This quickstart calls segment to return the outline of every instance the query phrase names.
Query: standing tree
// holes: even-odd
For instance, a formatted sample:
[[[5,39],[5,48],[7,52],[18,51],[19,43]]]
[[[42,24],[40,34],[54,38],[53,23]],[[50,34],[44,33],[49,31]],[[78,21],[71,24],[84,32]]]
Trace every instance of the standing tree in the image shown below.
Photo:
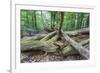
[[[36,11],[34,11],[33,15],[34,13],[34,20],[35,30],[37,30],[37,24],[36,15]]]
[[[58,35],[58,39],[61,39],[62,33],[61,31],[63,23],[64,16],[64,12],[59,13],[61,14],[61,19],[60,17],[61,21],[59,26]]]
[[[76,30],[78,26],[78,13],[75,13],[75,29],[73,30]]]
[[[44,29],[44,21],[43,12],[41,10],[41,21]]]

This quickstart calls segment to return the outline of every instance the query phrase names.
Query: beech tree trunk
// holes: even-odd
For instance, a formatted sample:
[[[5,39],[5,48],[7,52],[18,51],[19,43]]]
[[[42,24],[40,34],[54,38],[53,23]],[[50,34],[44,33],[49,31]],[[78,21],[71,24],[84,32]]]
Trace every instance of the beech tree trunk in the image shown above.
[[[66,33],[67,35],[74,36],[80,34],[89,34],[89,28],[83,28],[78,30],[72,31],[67,31],[63,33]]]
[[[55,32],[52,32],[47,35],[42,39],[40,40],[42,41],[46,41],[55,35],[56,35],[56,32],[58,31],[53,31]]]
[[[62,51],[62,55],[65,56],[72,54],[77,54],[79,52],[77,51],[70,45],[69,45],[65,47],[64,47]],[[87,45],[85,44],[89,44],[89,39],[79,42],[82,46]]]
[[[63,24],[64,16],[64,12],[61,12],[61,21],[59,26],[58,35],[58,39],[61,39],[62,34],[61,31]]]
[[[78,43],[70,38],[69,36],[64,33],[63,34],[63,35],[66,41],[70,43],[80,54],[81,55],[87,59],[89,59],[89,51],[85,48],[79,43]]]

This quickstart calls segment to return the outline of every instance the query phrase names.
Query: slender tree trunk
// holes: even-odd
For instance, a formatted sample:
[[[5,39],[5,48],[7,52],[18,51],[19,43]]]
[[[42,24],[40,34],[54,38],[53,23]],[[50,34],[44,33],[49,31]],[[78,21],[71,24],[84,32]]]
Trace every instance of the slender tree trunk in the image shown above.
[[[77,29],[78,25],[78,14],[76,12],[75,17],[75,29]]]
[[[86,27],[89,27],[89,13],[87,19],[86,23]]]
[[[82,27],[86,27],[87,23],[87,20],[89,15],[87,14],[85,14],[84,17],[84,26]]]
[[[55,27],[55,20],[56,12],[54,12],[53,15],[53,27]]]
[[[37,31],[37,26],[36,15],[36,11],[34,11],[34,18],[35,28]]]
[[[45,24],[44,26],[44,21],[43,12],[41,10],[41,20],[43,27],[44,30]]]
[[[84,15],[81,13],[81,17],[79,18],[81,18],[80,23],[80,28],[82,28],[83,24],[82,26],[83,22]]]
[[[82,22],[82,28],[86,27],[88,18],[89,15],[88,14],[84,14],[84,16]]]
[[[35,26],[34,21],[35,21],[34,18],[34,12],[32,10],[32,25],[33,31]]]
[[[26,16],[27,20],[27,24],[30,25],[30,22],[29,17],[30,11],[27,11],[27,15]],[[31,36],[30,33],[32,32],[28,31],[27,32],[29,36]],[[29,28],[28,26],[27,28]]]
[[[52,29],[53,21],[53,12],[51,12],[51,27]]]
[[[86,19],[85,15],[84,13],[82,21],[82,25],[81,28],[84,28],[85,24],[85,17]]]
[[[78,29],[82,28],[81,27],[82,15],[80,12],[78,15]]]
[[[58,39],[60,39],[62,34],[61,30],[62,28],[64,17],[64,12],[61,12],[61,21],[59,26],[58,35]]]
[[[58,12],[51,12],[51,28],[53,29],[55,27],[55,23],[56,13]]]

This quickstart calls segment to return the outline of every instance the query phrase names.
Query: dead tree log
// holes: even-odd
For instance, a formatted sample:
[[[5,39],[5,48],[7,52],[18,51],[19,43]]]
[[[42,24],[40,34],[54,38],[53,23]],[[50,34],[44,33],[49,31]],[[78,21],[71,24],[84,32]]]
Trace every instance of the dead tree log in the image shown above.
[[[30,39],[34,40],[32,39],[36,40],[40,40],[46,36],[48,34],[38,34],[30,37],[28,36],[22,38],[21,40],[32,40]]]
[[[74,49],[73,48],[71,45],[67,45],[67,46],[63,48],[62,53],[63,56],[66,56],[72,54],[77,54],[78,52]],[[82,46],[83,45],[89,44],[89,39],[79,42]]]
[[[89,51],[85,48],[79,43],[78,43],[72,39],[67,35],[64,33],[63,34],[63,35],[66,41],[70,43],[72,47],[74,47],[79,53],[81,55],[87,59],[89,59]]]
[[[55,34],[56,36],[57,31],[53,31],[55,32],[52,32],[48,34],[42,39],[40,40],[42,41],[46,41],[53,37]]]
[[[48,34],[37,34],[30,37],[28,36],[21,39],[23,40],[27,40],[31,39],[38,40],[45,40],[45,41],[49,39],[55,35],[56,35],[57,31],[53,31],[55,32],[52,32]],[[89,33],[89,28],[84,28],[82,29],[81,29],[73,31],[65,31],[64,33],[68,34],[69,36],[73,36],[84,33]]]
[[[85,33],[89,34],[89,28],[83,28],[78,30],[72,31],[68,31],[64,32],[68,35],[73,36],[80,34],[87,34]]]
[[[37,43],[37,45],[35,45],[30,43],[26,45],[22,44],[21,48],[21,52],[26,52],[30,51],[39,50],[47,52],[56,52],[56,48],[57,50],[58,46],[56,46],[51,43]]]
[[[34,40],[35,39],[31,40],[33,39],[25,40],[21,40],[21,50],[22,52],[26,51],[39,50],[47,51],[48,52],[57,50],[55,49],[59,47],[55,45],[54,44],[54,43],[57,39],[57,35],[55,36],[49,40],[48,41],[44,41]]]
[[[79,43],[83,46],[87,44],[89,44],[89,39],[88,39],[86,40],[85,40]]]
[[[68,35],[65,34],[67,33],[63,33],[63,35],[66,41],[70,43],[71,45],[72,46],[69,45],[65,47],[66,48],[62,47],[65,46],[63,44],[65,43],[58,43],[60,42],[56,43],[57,45],[55,45],[55,41],[57,41],[57,34],[56,36],[57,32],[55,31],[53,32],[52,32],[47,35],[42,39],[39,41],[38,39],[37,41],[32,38],[30,39],[22,39],[21,42],[21,50],[22,52],[26,51],[39,50],[45,51],[48,52],[56,52],[56,51],[59,47],[60,46],[60,48],[64,48],[63,50],[63,54],[66,54],[66,56],[68,52],[69,53],[74,50],[72,49],[75,48],[80,54],[86,58],[89,58],[89,53],[87,49],[83,47],[82,48],[82,44],[84,44],[85,43],[86,45],[88,40],[83,42],[80,44],[71,39]],[[57,46],[58,44],[59,46]]]

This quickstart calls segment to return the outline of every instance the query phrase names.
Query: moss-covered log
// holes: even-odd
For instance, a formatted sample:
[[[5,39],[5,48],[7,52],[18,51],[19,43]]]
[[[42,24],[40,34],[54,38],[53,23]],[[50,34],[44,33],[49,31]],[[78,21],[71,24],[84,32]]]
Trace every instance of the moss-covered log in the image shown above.
[[[73,36],[80,34],[89,34],[89,28],[83,28],[78,30],[72,31],[68,31],[64,32],[68,35]]]
[[[64,33],[63,34],[63,35],[66,41],[70,43],[72,47],[74,47],[76,51],[78,51],[80,55],[81,55],[87,59],[89,59],[89,51],[79,43],[78,43],[72,39],[67,35]]]
[[[39,41],[46,41],[53,37],[55,34],[56,36],[57,31],[53,31],[55,32],[52,32],[48,34],[42,39]]]
[[[46,36],[48,34],[37,34],[33,36],[26,36],[21,39],[22,40],[29,40],[31,39],[34,40],[32,39],[36,40],[40,40]]]
[[[53,51],[53,53],[56,49],[57,48],[59,47],[55,45],[54,44],[55,40],[56,42],[57,36],[55,36],[53,37],[47,41],[42,41],[31,39],[29,39],[25,40],[27,39],[21,40],[21,50],[22,52],[26,51],[39,50],[48,51],[46,52]]]
[[[78,50],[80,54],[83,50],[83,53],[82,53],[84,57],[84,52],[83,48],[85,48],[81,46],[84,45],[88,43],[89,41],[90,40],[86,40],[82,42],[80,42],[80,45],[69,37],[69,36],[65,34],[67,33],[64,33],[64,37],[62,36],[64,39],[65,37],[65,39],[70,45],[67,44],[63,42],[59,41],[57,41],[57,37],[59,36],[55,35],[58,33],[55,31],[53,32],[52,32],[45,36],[43,39],[39,40],[34,40],[34,38],[31,38],[21,39],[21,50],[22,52],[36,50],[40,50],[48,52],[56,52],[57,50],[57,49],[61,48],[59,49],[63,49],[62,52],[62,54],[67,55],[68,53],[72,53],[77,52],[75,51]],[[81,48],[81,50],[79,50],[80,46]],[[74,50],[73,48],[75,48],[75,49],[77,50]],[[86,54],[88,51],[86,52],[85,50]],[[77,48],[79,49],[77,49],[76,48],[79,47]]]
[[[66,56],[72,54],[77,54],[78,53],[71,45],[67,45],[67,46],[63,48],[62,53],[63,56]],[[79,42],[80,44],[84,46],[84,45],[89,44],[89,39]]]

